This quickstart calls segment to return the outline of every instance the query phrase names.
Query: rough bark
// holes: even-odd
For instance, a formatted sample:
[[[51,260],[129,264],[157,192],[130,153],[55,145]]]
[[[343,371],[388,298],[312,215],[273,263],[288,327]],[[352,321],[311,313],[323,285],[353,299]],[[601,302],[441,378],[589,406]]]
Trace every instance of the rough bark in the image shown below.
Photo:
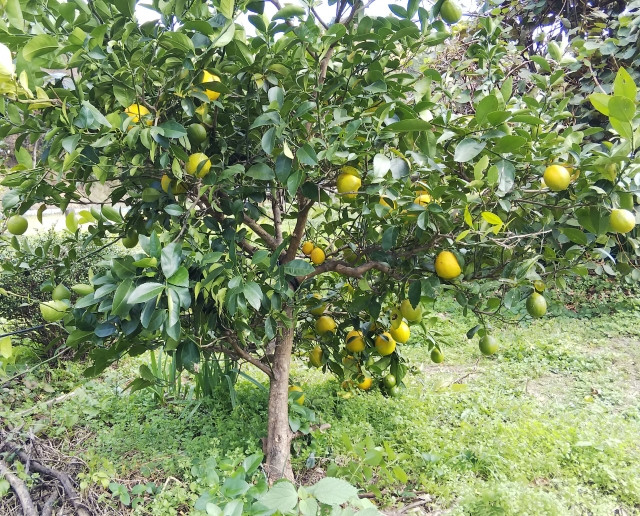
[[[290,447],[292,436],[289,425],[288,414],[288,392],[290,364],[293,346],[294,328],[287,328],[281,323],[281,332],[277,337],[272,366],[272,377],[270,383],[268,414],[268,432],[266,446],[266,460],[265,469],[271,483],[281,478],[293,479],[293,473],[290,460]],[[285,309],[286,316],[292,319],[292,310],[290,307]]]

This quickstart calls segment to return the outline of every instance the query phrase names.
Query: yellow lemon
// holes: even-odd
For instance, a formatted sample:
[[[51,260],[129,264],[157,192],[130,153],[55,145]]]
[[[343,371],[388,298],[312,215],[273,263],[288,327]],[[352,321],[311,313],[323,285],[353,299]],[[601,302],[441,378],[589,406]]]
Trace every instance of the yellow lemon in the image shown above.
[[[430,194],[426,193],[424,193],[415,198],[414,203],[424,207],[427,207],[432,201],[433,200]]]
[[[384,197],[381,196],[379,201],[379,205],[380,204],[387,207],[392,210],[396,207],[396,203],[392,201],[393,203],[393,205],[391,205],[386,201]]]
[[[332,317],[328,316],[321,316],[316,320],[315,325],[316,333],[319,335],[323,335],[327,333],[336,331],[336,323]]]
[[[409,300],[406,299],[402,301],[400,308],[401,315],[410,322],[418,322],[422,317],[423,310],[421,305],[419,304],[414,308]],[[397,328],[400,324],[398,323],[394,325]],[[392,322],[392,328],[394,327],[393,320]]]
[[[568,170],[564,167],[560,165],[551,165],[545,169],[543,177],[545,184],[553,191],[561,191],[566,189],[570,183],[571,179],[571,176]]]
[[[610,215],[609,221],[611,230],[618,233],[627,233],[631,231],[635,226],[636,222],[635,217],[633,213],[625,209],[613,209]]]
[[[207,156],[203,153],[195,153],[190,155],[187,161],[185,168],[186,173],[191,175],[195,175],[199,178],[203,178],[209,173],[211,166],[211,162]]]
[[[138,123],[141,118],[145,117],[150,114],[150,111],[144,106],[137,104],[132,104],[125,109],[125,114],[132,118],[132,123]],[[149,117],[144,121],[148,125],[152,125],[152,121]]]
[[[309,353],[309,363],[314,367],[318,368],[322,366],[323,352],[321,346],[315,346]]]
[[[337,187],[338,193],[342,195],[347,199],[355,199],[357,195],[356,193],[359,189],[361,185],[361,179],[355,175],[347,174],[342,174],[338,175],[337,182]]]
[[[363,337],[363,332],[356,330],[352,330],[347,334],[346,339],[346,347],[348,351],[355,352],[362,352],[365,348],[365,343]]]
[[[166,174],[164,174],[161,179],[161,186],[162,190],[166,193],[168,193],[171,185],[171,178]]]
[[[341,170],[343,174],[352,175],[360,178],[360,174],[359,170],[352,166],[350,166],[346,165],[341,168]]]
[[[378,352],[381,356],[385,356],[389,355],[393,353],[396,347],[396,343],[390,333],[385,332],[375,338],[375,346]]]
[[[462,271],[455,255],[449,251],[442,251],[437,256],[435,262],[435,269],[438,276],[443,279],[448,280],[455,278],[460,275]]]
[[[314,248],[310,255],[310,258],[314,265],[321,265],[325,260],[325,254],[324,252],[321,248],[318,247]]]
[[[6,45],[0,43],[0,75],[8,76],[13,77],[15,73],[15,68],[11,51]]]
[[[221,79],[217,76],[207,71],[204,71],[203,76],[202,83],[221,82]],[[220,92],[205,89],[204,92],[206,94],[210,101],[214,101],[218,99],[220,95]]]
[[[400,324],[397,328],[391,328],[390,333],[395,341],[401,343],[405,343],[409,340],[410,336],[410,330],[408,325],[402,320]]]
[[[298,392],[302,393],[302,390],[303,389],[298,386],[293,385],[288,388],[289,395],[290,394],[294,392]],[[299,405],[303,405],[305,396],[303,394],[293,401]]]
[[[318,305],[308,311],[313,315],[318,316],[319,316],[323,314],[327,306],[327,303],[321,303],[321,301]],[[319,301],[323,298],[321,295],[317,293],[313,293],[313,297]]]
[[[313,242],[309,241],[307,241],[303,243],[302,248],[303,255],[310,256],[315,246]]]
[[[371,377],[365,377],[362,382],[358,383],[358,388],[365,391],[370,389],[373,383],[373,381]]]

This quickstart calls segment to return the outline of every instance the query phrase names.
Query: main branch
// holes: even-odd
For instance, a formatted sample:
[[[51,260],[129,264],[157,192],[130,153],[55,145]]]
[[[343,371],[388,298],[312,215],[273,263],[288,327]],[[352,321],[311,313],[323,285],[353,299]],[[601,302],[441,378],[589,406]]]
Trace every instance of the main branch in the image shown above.
[[[277,239],[270,234],[256,221],[244,213],[243,218],[244,224],[248,226],[264,243],[266,246],[272,250],[276,250],[278,246]]]
[[[304,198],[300,193],[298,196],[298,201],[301,208],[299,210],[294,230],[291,236],[291,240],[284,259],[284,263],[288,263],[294,259],[303,237],[309,214],[314,202],[313,200],[309,200],[303,207],[302,203]]]
[[[348,266],[345,262],[337,260],[329,260],[315,268],[313,272],[305,276],[298,278],[299,283],[323,273],[332,271],[348,277],[357,278],[362,278],[366,272],[373,270],[377,270],[386,274],[391,274],[392,269],[387,263],[376,261],[369,262],[355,267]]]

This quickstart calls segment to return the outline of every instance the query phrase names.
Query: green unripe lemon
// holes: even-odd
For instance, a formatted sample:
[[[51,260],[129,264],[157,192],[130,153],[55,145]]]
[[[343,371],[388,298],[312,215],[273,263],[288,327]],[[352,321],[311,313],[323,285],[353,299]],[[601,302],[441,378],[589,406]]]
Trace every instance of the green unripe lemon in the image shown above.
[[[430,352],[430,357],[433,362],[438,364],[443,362],[444,360],[444,356],[442,352],[437,348],[435,348]]]
[[[138,236],[137,232],[133,231],[130,231],[122,240],[122,244],[124,247],[129,249],[135,247],[138,243]]]
[[[443,21],[450,25],[457,23],[461,19],[462,15],[462,10],[458,4],[451,0],[445,0],[440,9],[440,15]]]
[[[187,135],[190,142],[193,146],[197,146],[203,143],[207,138],[207,133],[206,129],[203,125],[198,123],[195,123],[190,125],[187,129]]]
[[[611,230],[617,233],[627,233],[631,231],[635,226],[636,222],[634,214],[630,211],[625,209],[615,209],[611,211],[609,222]]]
[[[389,393],[391,397],[396,398],[401,396],[402,392],[399,386],[397,385],[396,385],[389,389]]]
[[[22,216],[18,215],[14,215],[8,219],[7,224],[7,229],[11,234],[16,235],[21,235],[25,233],[28,227],[28,223],[27,219]]]
[[[47,322],[55,322],[61,320],[66,314],[69,308],[67,304],[63,301],[59,300],[47,301],[49,302],[41,303],[39,306],[43,319]]]
[[[393,374],[389,373],[383,379],[383,383],[386,388],[390,389],[397,385],[396,384],[396,378]]]
[[[528,313],[534,318],[539,318],[545,315],[547,308],[547,304],[546,300],[543,295],[542,295],[537,292],[533,292],[528,298],[526,302],[526,308]]]
[[[88,284],[76,284],[71,287],[71,290],[75,293],[80,296],[85,296],[90,294],[94,292],[94,289],[92,285]]]
[[[52,293],[52,300],[61,300],[70,299],[71,295],[71,291],[65,286],[62,284],[58,284],[54,289]]]
[[[498,343],[496,338],[490,335],[486,335],[480,339],[479,344],[479,348],[483,355],[489,356],[494,354],[498,349]]]

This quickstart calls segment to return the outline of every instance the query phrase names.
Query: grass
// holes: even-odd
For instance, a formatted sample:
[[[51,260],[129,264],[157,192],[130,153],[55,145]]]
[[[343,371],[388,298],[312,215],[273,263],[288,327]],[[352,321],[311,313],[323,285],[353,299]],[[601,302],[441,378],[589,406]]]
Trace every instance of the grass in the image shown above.
[[[576,312],[558,303],[549,311],[556,316],[492,329],[502,348],[494,357],[480,357],[476,339],[467,340],[464,333],[476,322],[463,316],[450,300],[441,300],[435,308],[446,359],[442,365],[431,364],[422,336],[416,331],[403,352],[413,373],[405,379],[406,388],[401,398],[386,398],[379,390],[345,399],[337,395],[338,381],[296,361],[292,378],[304,386],[307,406],[315,409],[318,421],[332,424],[328,431],[295,441],[293,463],[301,478],[310,478],[318,468],[332,468],[367,490],[381,489],[380,505],[399,506],[412,500],[401,497],[408,492],[425,492],[431,496],[428,508],[456,515],[510,514],[588,514],[639,513],[640,503],[640,451],[637,440],[640,428],[640,334],[638,302],[622,295],[608,304],[587,297]],[[10,396],[14,410],[81,384],[75,396],[49,410],[38,410],[26,421],[73,453],[84,456],[88,467],[83,486],[100,486],[102,481],[117,481],[129,487],[148,482],[168,486],[136,509],[140,513],[173,514],[192,506],[201,489],[191,465],[208,457],[238,459],[261,449],[261,438],[266,434],[266,392],[243,380],[237,386],[239,404],[232,409],[222,392],[216,399],[156,405],[148,392],[122,393],[122,388],[134,375],[143,358],[128,359],[98,379],[81,382],[79,364],[67,364],[63,369],[32,374],[1,396]],[[104,489],[103,502],[126,514],[126,510]],[[372,445],[363,452],[351,443],[365,443],[386,447],[375,453]],[[374,453],[384,456],[382,465],[375,465]],[[592,315],[598,305],[602,315]]]

